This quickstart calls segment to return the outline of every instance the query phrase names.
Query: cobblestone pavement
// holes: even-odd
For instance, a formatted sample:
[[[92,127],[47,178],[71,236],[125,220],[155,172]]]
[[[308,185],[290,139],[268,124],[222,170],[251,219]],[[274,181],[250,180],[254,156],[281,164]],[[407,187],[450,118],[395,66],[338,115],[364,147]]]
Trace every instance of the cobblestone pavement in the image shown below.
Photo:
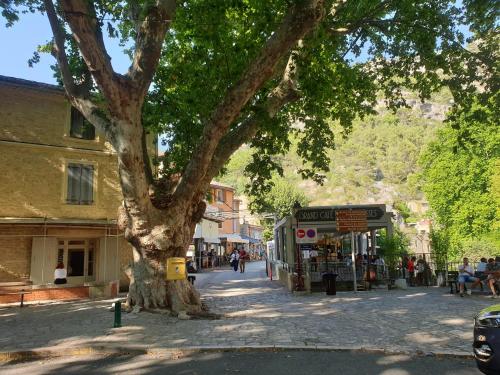
[[[243,275],[226,269],[198,275],[197,281],[205,301],[213,311],[225,314],[221,320],[195,320],[185,321],[159,313],[123,314],[123,328],[113,328],[113,313],[108,311],[112,301],[85,301],[31,305],[21,309],[16,306],[0,306],[0,352],[25,350],[99,347],[128,349],[180,348],[193,347],[265,347],[272,346],[287,347],[384,349],[390,351],[460,354],[469,354],[471,347],[473,315],[493,302],[483,296],[469,296],[462,298],[448,294],[445,288],[415,288],[405,291],[342,292],[332,297],[321,293],[310,295],[293,295],[284,290],[278,282],[266,280],[262,261],[247,264],[248,271]]]

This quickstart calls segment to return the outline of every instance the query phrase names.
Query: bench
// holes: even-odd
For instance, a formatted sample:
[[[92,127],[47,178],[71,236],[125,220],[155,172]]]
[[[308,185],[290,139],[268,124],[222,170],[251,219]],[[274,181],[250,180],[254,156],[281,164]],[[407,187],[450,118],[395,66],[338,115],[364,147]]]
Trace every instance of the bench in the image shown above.
[[[4,282],[0,283],[0,295],[20,295],[20,307],[24,307],[24,298],[25,294],[32,294],[32,283],[29,281],[23,281],[19,282]]]
[[[458,281],[459,277],[459,272],[457,271],[448,271],[448,284],[450,287],[450,294],[459,293],[459,285]],[[469,288],[472,283],[466,283],[465,282],[464,288],[464,292],[467,291],[467,285],[469,284]]]

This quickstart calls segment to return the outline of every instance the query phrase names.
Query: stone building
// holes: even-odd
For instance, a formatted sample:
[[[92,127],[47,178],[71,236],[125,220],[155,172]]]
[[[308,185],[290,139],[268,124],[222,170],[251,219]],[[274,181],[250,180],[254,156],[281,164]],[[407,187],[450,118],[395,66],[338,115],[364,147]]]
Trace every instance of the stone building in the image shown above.
[[[74,286],[85,286],[108,285],[119,280],[122,287],[128,286],[128,280],[123,270],[132,257],[131,248],[116,226],[117,210],[122,200],[121,189],[119,184],[116,154],[110,144],[68,103],[61,87],[9,77],[0,76],[0,208],[0,282],[28,279],[37,285],[51,284],[57,261],[63,261],[68,271],[68,284]],[[155,144],[150,141],[151,152],[155,153]]]

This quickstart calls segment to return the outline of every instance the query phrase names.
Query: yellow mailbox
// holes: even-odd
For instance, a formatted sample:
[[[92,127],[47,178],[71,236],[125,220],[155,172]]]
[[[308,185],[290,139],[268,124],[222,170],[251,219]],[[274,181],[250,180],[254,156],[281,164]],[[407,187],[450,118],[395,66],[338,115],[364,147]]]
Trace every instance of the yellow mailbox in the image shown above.
[[[166,279],[169,280],[177,280],[186,279],[186,277],[185,258],[177,257],[170,257],[172,258],[167,258],[167,266]]]

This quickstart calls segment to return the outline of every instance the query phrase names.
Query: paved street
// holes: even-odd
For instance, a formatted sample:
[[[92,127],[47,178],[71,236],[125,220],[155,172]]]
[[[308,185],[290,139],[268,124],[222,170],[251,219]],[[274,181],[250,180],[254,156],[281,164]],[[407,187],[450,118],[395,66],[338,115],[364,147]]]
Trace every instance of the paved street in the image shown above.
[[[428,374],[451,375],[481,375],[472,360],[456,359],[443,359],[428,357],[412,357],[404,355],[385,356],[378,354],[343,352],[293,351],[281,351],[267,352],[220,352],[200,353],[174,358],[159,356],[154,356],[82,357],[63,358],[0,366],[0,370],[3,375],[33,375],[53,373],[62,374],[106,374],[117,373],[186,375],[263,374],[286,375],[302,374],[361,375],[417,375]]]
[[[289,294],[275,281],[266,280],[263,262],[248,263],[248,272],[244,274],[228,270],[220,270],[198,275],[197,283],[205,301],[213,311],[225,314],[221,320],[200,320],[184,321],[159,313],[123,314],[123,328],[112,328],[114,314],[108,311],[112,301],[83,301],[34,305],[21,309],[9,306],[0,308],[0,352],[25,350],[87,348],[130,349],[146,351],[158,348],[207,348],[264,347],[344,349],[384,349],[392,352],[470,354],[473,316],[480,309],[490,305],[491,301],[483,296],[474,296],[463,299],[448,294],[445,288],[417,288],[405,291],[344,292],[332,297],[322,293],[298,296]]]

